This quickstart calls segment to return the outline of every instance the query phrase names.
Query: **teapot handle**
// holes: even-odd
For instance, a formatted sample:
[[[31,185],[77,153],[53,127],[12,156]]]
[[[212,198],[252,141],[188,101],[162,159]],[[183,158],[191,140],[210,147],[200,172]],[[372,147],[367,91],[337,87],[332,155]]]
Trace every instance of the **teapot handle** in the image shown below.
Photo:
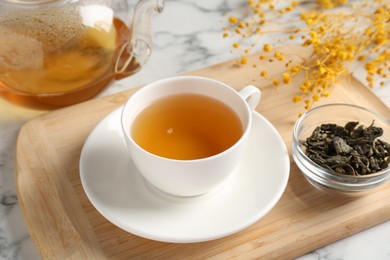
[[[155,12],[161,13],[164,6],[164,0],[140,0],[135,7],[133,19],[130,26],[130,31],[129,40],[123,45],[119,51],[117,61],[115,65],[115,74],[127,74],[129,75],[134,73],[144,65],[150,56],[152,47],[152,34],[151,25],[152,13]],[[124,56],[126,60],[122,60]]]

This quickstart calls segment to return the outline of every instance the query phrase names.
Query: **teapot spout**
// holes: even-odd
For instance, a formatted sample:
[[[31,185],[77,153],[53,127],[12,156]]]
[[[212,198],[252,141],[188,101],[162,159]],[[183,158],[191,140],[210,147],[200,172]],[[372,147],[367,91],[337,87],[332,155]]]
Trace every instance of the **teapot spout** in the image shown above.
[[[152,16],[153,12],[161,13],[164,6],[164,0],[140,0],[134,8],[134,13],[130,28],[129,38],[126,44],[125,43],[119,51],[119,54],[115,69],[117,79],[133,74],[144,65],[150,56],[152,48]],[[136,70],[133,68],[135,67],[139,68]]]

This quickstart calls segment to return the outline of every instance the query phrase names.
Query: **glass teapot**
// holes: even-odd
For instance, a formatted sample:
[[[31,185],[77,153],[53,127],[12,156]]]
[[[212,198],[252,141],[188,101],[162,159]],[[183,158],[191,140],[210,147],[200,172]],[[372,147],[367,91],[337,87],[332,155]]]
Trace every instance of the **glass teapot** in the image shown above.
[[[0,0],[0,96],[13,103],[24,106],[42,109],[52,109],[78,103],[94,97],[114,80],[129,76],[137,72],[149,58],[151,51],[151,17],[153,12],[162,12],[164,0],[141,0],[136,4],[130,4],[125,0]]]

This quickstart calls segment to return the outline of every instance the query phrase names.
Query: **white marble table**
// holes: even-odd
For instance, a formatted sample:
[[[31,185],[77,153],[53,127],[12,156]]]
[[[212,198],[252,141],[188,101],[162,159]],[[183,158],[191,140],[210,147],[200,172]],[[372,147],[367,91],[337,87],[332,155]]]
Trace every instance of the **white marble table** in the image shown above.
[[[105,91],[102,96],[121,91],[165,77],[176,75],[229,60],[234,59],[236,56],[230,52],[232,42],[221,37],[222,24],[221,19],[224,14],[245,4],[246,0],[167,0],[164,12],[160,15],[154,17],[154,47],[152,57],[142,71],[131,78],[119,81]],[[27,117],[6,106],[0,113],[0,259],[39,259],[39,255],[28,233],[19,207],[14,180],[14,161],[15,145],[18,131]],[[315,259],[390,259],[390,221],[374,227],[310,253],[299,258],[304,260]],[[390,84],[381,88],[374,89],[375,93],[390,106]],[[356,76],[360,79],[365,79],[358,71]]]

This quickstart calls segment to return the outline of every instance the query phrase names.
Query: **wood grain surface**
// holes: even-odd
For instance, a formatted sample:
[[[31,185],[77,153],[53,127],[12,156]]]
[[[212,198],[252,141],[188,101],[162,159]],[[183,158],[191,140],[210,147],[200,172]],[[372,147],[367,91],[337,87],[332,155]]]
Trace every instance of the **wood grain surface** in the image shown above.
[[[379,223],[390,219],[390,183],[363,196],[353,198],[333,196],[318,190],[308,184],[291,158],[291,143],[293,126],[303,106],[291,103],[292,96],[298,92],[297,82],[275,88],[267,81],[257,75],[262,67],[274,75],[279,75],[285,71],[285,62],[263,62],[258,59],[258,55],[253,55],[246,66],[240,67],[234,60],[197,71],[189,74],[213,78],[224,82],[238,90],[249,84],[254,84],[262,90],[262,99],[257,110],[275,126],[286,143],[290,153],[291,165],[290,179],[282,198],[268,214],[256,223],[240,232],[221,239],[207,242],[187,244],[163,243],[145,239],[128,233],[113,225],[97,212],[86,196],[81,185],[79,175],[79,157],[84,142],[90,132],[102,118],[124,103],[136,89],[97,99],[42,115],[28,122],[22,127],[17,141],[16,164],[16,181],[20,206],[31,235],[43,258],[98,259],[131,259],[135,258],[148,259],[181,259],[185,258],[198,259],[210,258],[215,259],[237,258],[288,259],[301,255]],[[351,77],[338,83],[329,98],[322,100],[320,104],[340,102],[359,105],[375,110],[390,119],[390,110],[367,88]],[[310,54],[300,47],[288,46],[282,51],[289,52],[288,58],[295,62],[300,62],[304,59],[309,58]],[[252,64],[257,64],[257,69],[252,68]]]

